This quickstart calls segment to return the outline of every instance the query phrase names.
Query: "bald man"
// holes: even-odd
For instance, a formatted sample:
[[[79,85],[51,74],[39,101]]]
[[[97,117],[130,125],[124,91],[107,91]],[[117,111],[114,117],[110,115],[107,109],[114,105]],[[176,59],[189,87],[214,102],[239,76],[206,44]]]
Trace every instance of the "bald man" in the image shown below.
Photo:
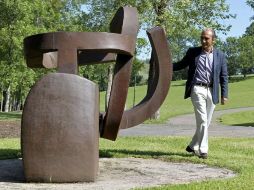
[[[208,130],[216,104],[218,104],[220,98],[222,106],[226,103],[228,96],[228,80],[227,63],[226,58],[224,53],[214,47],[215,37],[216,36],[214,30],[210,28],[205,28],[201,33],[201,46],[199,47],[189,48],[186,54],[181,61],[173,64],[173,70],[175,71],[183,69],[188,67],[188,76],[186,84],[185,94],[184,99],[190,97],[194,108],[196,121],[196,131],[191,141],[186,148],[186,152],[193,153],[200,158],[207,159],[208,155]],[[221,95],[219,99],[219,97],[219,91]]]

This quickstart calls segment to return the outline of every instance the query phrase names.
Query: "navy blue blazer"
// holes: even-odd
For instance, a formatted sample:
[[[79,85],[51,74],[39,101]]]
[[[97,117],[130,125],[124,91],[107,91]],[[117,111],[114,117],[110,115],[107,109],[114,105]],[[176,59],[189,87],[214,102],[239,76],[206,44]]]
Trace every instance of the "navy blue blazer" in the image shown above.
[[[212,94],[213,103],[215,104],[219,103],[219,87],[220,85],[221,97],[227,98],[228,96],[228,80],[227,63],[226,58],[224,53],[219,50],[214,48],[213,51],[213,74],[212,72],[213,77],[213,81]],[[186,83],[185,94],[184,98],[186,99],[186,98],[190,97],[191,93],[192,86],[194,85],[194,78],[196,70],[197,65],[196,67],[197,62],[194,60],[197,60],[200,55],[202,51],[202,47],[196,47],[192,48],[189,48],[186,54],[181,61],[178,62],[173,64],[173,70],[176,71],[188,67],[188,77]]]

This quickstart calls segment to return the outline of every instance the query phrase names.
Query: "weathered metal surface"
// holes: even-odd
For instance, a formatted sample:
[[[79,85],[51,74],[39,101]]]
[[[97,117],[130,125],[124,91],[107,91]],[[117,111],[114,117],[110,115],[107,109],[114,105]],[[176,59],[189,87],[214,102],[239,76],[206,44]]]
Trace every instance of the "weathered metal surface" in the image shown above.
[[[99,115],[99,96],[98,87],[92,82],[79,76],[62,73],[53,73],[45,76],[37,82],[30,92],[26,100],[25,106],[22,117],[21,142],[24,170],[25,176],[27,181],[40,182],[65,182],[88,181],[94,181],[97,175],[98,171],[99,152],[98,147],[99,135],[98,131]]]
[[[122,54],[118,54],[116,60],[116,64],[114,70],[113,82],[112,84],[108,106],[105,116],[102,123],[101,137],[106,138],[114,141],[117,137],[126,101],[131,73],[131,69],[133,58],[134,57]],[[127,9],[120,8],[113,19],[110,25],[111,32],[120,33],[124,35],[128,35],[134,39],[134,44],[133,49],[129,50],[131,54],[134,54],[137,34],[138,30],[138,16],[137,12],[135,8],[128,7]]]
[[[27,37],[24,41],[24,49],[27,66],[33,68],[57,68],[57,73],[44,76],[31,90],[25,104],[22,120],[22,146],[23,160],[26,178],[29,181],[58,182],[91,181],[95,180],[98,167],[98,135],[106,139],[115,140],[120,128],[129,128],[141,123],[155,112],[163,102],[168,92],[172,75],[171,57],[164,30],[158,26],[147,32],[152,47],[151,68],[152,75],[149,81],[147,95],[139,104],[130,110],[124,111],[127,96],[133,58],[135,50],[138,27],[138,16],[136,8],[130,7],[122,7],[116,13],[110,25],[110,33],[80,32],[58,32],[39,34]],[[78,66],[108,62],[115,61],[113,81],[107,110],[99,116],[98,89],[94,84],[77,76],[78,72]]]
[[[57,67],[60,68],[69,63],[67,60],[71,58],[74,60],[70,64],[77,67],[77,62],[78,56],[82,51],[89,52],[100,52],[99,55],[106,52],[109,53],[113,53],[124,54],[131,57],[133,56],[133,51],[135,48],[135,39],[130,36],[122,34],[106,33],[77,32],[57,32],[53,33],[38,34],[25,38],[24,43],[25,56],[28,67],[35,68],[39,68],[43,67],[43,53],[53,52],[58,51],[56,62],[57,60]],[[76,74],[76,72],[72,73],[74,71],[70,70],[65,72]],[[69,54],[72,54],[76,56],[73,58]],[[65,51],[69,53],[64,55]],[[78,61],[82,64],[82,60]]]
[[[131,109],[124,112],[121,122],[120,128],[129,128],[137,125],[141,123],[153,115],[159,108],[161,106],[167,95],[172,77],[172,71],[171,56],[169,48],[167,42],[164,30],[159,27],[155,27],[147,32],[152,48],[152,56],[150,61],[150,65],[153,64],[153,74],[150,76],[153,77],[147,81],[151,81],[148,83],[149,89],[147,92],[147,94],[141,102]]]

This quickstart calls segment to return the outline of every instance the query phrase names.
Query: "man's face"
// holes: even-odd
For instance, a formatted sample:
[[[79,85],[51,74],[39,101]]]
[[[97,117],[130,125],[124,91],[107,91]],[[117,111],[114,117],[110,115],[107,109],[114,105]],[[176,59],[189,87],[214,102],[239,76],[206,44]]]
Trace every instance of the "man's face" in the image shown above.
[[[203,32],[202,31],[201,38],[201,44],[203,49],[208,52],[211,51],[212,48],[214,43],[213,35],[212,31],[208,30]]]

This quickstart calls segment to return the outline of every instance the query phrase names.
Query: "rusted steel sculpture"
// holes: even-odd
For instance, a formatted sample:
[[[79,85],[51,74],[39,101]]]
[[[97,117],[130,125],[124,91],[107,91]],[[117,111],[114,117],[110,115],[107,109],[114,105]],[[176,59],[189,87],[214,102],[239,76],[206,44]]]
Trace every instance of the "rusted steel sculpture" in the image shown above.
[[[141,123],[148,118],[160,107],[168,92],[172,75],[171,58],[164,30],[159,26],[147,31],[152,48],[152,54],[150,63],[153,67],[147,94],[141,102],[130,110],[124,111],[131,71],[131,66],[134,55],[138,26],[137,8],[127,7],[122,7],[117,12],[110,25],[110,33],[76,32],[57,32],[41,34],[27,37],[24,41],[25,56],[28,67],[35,68],[40,67],[57,68],[57,72],[46,75],[33,86],[26,100],[22,116],[21,145],[25,177],[27,181],[42,182],[65,182],[94,181],[97,177],[99,153],[98,146],[99,136],[106,139],[115,140],[120,128],[129,128]],[[105,113],[99,113],[99,94],[98,87],[93,82],[78,76],[78,66],[90,64],[102,63],[115,60],[113,81],[108,108]]]

